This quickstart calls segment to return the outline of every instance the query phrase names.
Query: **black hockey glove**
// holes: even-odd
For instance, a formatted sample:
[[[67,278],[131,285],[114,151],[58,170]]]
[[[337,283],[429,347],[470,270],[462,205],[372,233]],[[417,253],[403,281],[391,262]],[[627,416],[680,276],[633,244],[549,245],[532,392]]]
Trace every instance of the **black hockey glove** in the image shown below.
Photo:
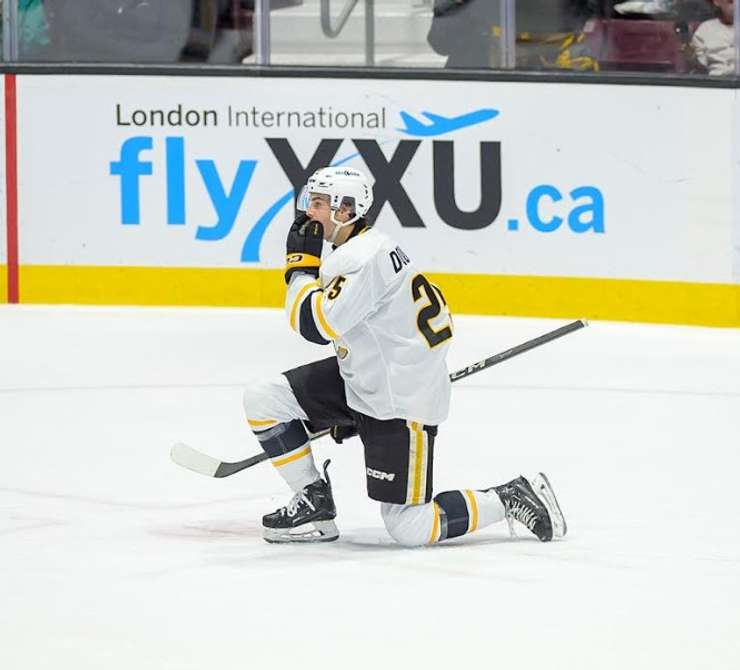
[[[286,259],[285,279],[288,285],[294,272],[301,272],[318,278],[323,244],[323,227],[321,223],[310,219],[306,214],[302,213],[296,218],[289,231],[286,243]]]
[[[340,426],[334,426],[330,428],[330,434],[331,436],[337,444],[342,444],[343,440],[358,435],[357,427],[355,425],[347,426],[342,425]]]

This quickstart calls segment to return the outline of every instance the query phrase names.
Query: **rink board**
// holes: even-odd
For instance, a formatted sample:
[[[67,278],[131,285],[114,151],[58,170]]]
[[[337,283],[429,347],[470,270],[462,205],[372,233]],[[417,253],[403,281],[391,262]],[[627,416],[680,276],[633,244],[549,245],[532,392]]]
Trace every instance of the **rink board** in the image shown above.
[[[428,273],[429,278],[443,288],[452,313],[513,316],[529,316],[543,314],[554,317],[594,319],[734,327],[740,326],[740,287],[736,285],[556,277],[533,277]],[[282,270],[94,267],[25,266],[21,269],[22,303],[57,304],[179,306],[215,305],[233,307],[283,307],[285,288]]]
[[[292,218],[293,183],[312,159],[361,168],[380,181],[381,200],[387,197],[375,225],[392,236],[422,270],[438,276],[457,312],[598,318],[740,326],[740,292],[733,266],[735,91],[664,87],[526,83],[324,79],[50,75],[18,77],[18,151],[21,303],[51,303],[275,306],[281,304],[285,231]]]

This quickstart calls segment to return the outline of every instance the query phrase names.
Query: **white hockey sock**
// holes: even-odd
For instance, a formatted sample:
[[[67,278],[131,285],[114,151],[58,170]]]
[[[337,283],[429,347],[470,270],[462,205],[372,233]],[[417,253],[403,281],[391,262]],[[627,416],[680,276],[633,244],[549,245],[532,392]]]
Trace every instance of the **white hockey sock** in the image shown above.
[[[288,484],[295,493],[299,492],[306,486],[320,479],[320,475],[316,467],[309,442],[294,450],[271,459],[269,459],[278,472]]]
[[[493,490],[488,492],[476,491],[471,491],[474,497],[478,506],[478,512],[479,518],[478,527],[482,528],[504,520],[505,516],[505,508],[498,495]]]
[[[307,432],[303,424],[300,420],[278,423],[273,419],[249,419],[249,423],[261,445],[280,474],[296,493],[321,478],[315,465]],[[267,428],[262,429],[264,424],[268,424]]]

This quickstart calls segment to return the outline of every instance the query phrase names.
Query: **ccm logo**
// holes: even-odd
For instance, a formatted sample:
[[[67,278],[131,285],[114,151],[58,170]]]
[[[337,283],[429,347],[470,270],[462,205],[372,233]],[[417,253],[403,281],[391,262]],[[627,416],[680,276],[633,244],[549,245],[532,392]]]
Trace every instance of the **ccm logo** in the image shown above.
[[[367,466],[366,471],[367,475],[376,479],[381,480],[386,480],[392,482],[395,478],[395,473],[388,473],[377,470],[372,469]]]
[[[301,254],[296,254],[289,256],[287,259],[287,263],[292,264],[301,262],[303,259],[303,255]]]

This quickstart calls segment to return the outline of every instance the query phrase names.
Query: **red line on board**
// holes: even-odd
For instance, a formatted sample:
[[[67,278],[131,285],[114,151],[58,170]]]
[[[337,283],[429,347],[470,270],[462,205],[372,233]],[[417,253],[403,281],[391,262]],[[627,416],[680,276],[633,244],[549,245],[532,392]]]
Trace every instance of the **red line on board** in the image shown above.
[[[5,140],[6,162],[6,202],[7,244],[7,303],[18,303],[19,299],[18,262],[18,212],[17,187],[17,129],[16,106],[16,74],[5,74]]]

